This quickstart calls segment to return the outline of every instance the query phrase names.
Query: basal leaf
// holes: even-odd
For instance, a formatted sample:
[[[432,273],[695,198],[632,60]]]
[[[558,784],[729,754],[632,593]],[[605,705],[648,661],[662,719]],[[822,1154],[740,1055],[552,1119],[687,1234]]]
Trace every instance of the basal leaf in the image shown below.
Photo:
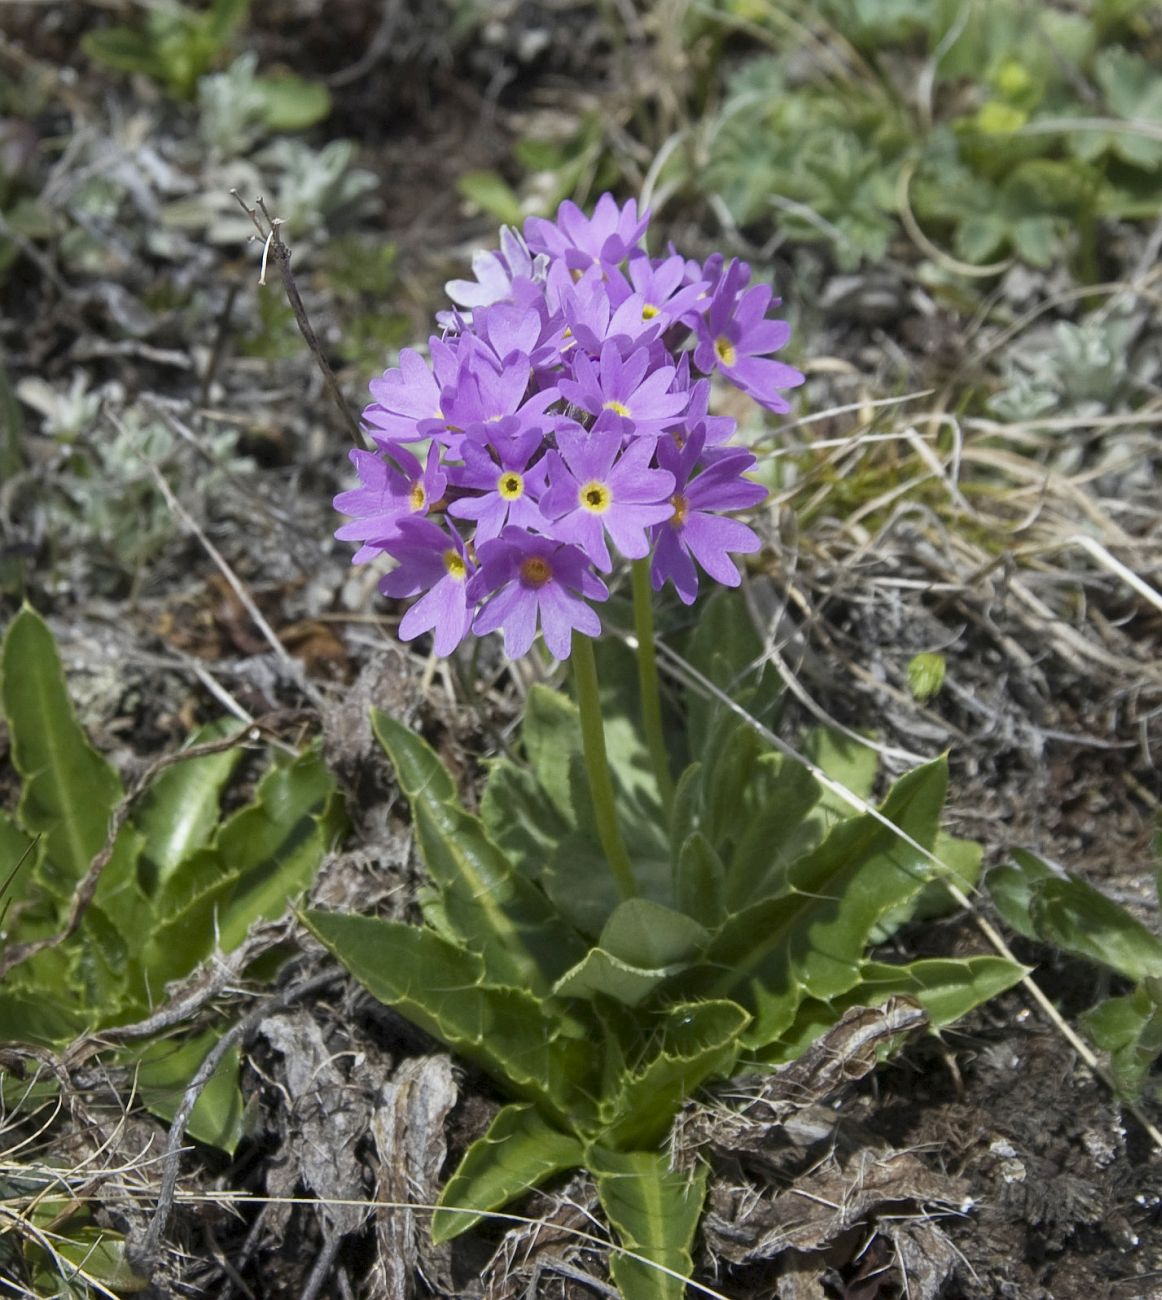
[[[1150,977],[1162,977],[1162,941],[1121,906],[1077,877],[1053,877],[1042,880],[1033,889],[1030,910],[1031,918],[1040,938],[1072,954],[1106,965],[1135,982]]]
[[[656,967],[690,960],[704,948],[710,936],[706,928],[688,916],[644,898],[634,898],[623,902],[615,909],[603,929],[600,940],[601,946],[621,960],[648,967]]]
[[[554,996],[589,999],[599,995],[610,998],[627,1007],[636,1007],[671,976],[680,973],[685,967],[684,963],[649,968],[636,966],[616,957],[601,947],[593,947],[588,950],[580,962],[563,974],[552,989]]]
[[[678,852],[675,873],[674,892],[678,907],[690,917],[699,918],[705,925],[714,928],[721,922],[725,914],[726,872],[720,857],[707,837],[700,831],[694,831],[686,839]]]
[[[751,1018],[744,1009],[729,1000],[677,1004],[645,1022],[649,1032],[645,1051],[602,1098],[598,1116],[603,1127],[596,1136],[603,1146],[623,1150],[653,1146],[663,1137],[682,1103],[709,1077],[728,1075],[737,1057],[740,1036]]]
[[[475,1225],[489,1212],[497,1210],[554,1175],[584,1164],[585,1154],[581,1142],[548,1125],[532,1104],[519,1104],[502,1107],[485,1134],[471,1145],[441,1193],[432,1224],[432,1238],[437,1243],[448,1241]]]
[[[965,959],[922,959],[902,966],[870,961],[863,964],[860,981],[840,997],[827,1000],[808,998],[801,1001],[791,1025],[759,1054],[762,1060],[774,1064],[792,1061],[852,1007],[877,1006],[900,993],[914,998],[924,1009],[934,1030],[956,1022],[971,1010],[1021,981],[1028,969],[999,957],[983,956]]]
[[[685,1279],[692,1271],[691,1247],[705,1198],[706,1168],[689,1173],[670,1169],[667,1156],[654,1152],[616,1152],[595,1146],[588,1153],[587,1163],[595,1179],[599,1200],[621,1246],[641,1257],[637,1259],[613,1251],[610,1270],[625,1300],[680,1300],[686,1293]]]
[[[512,864],[531,880],[539,881],[556,846],[574,829],[543,791],[533,773],[506,759],[499,759],[489,764],[488,776],[481,800],[481,817],[488,835]]]
[[[123,792],[116,773],[95,750],[78,724],[66,691],[60,661],[49,628],[28,605],[9,624],[1,656],[3,708],[11,734],[14,762],[24,781],[19,813],[25,830],[45,835],[44,877],[50,888],[63,895],[70,892],[104,844],[111,815]]]
[[[1012,853],[1012,863],[992,869],[987,875],[986,884],[997,910],[1008,925],[1019,934],[1028,939],[1038,939],[1038,933],[1031,914],[1031,903],[1034,890],[1038,883],[1050,878],[1055,874],[1052,869],[1033,854],[1018,850]]]
[[[155,994],[162,983],[188,973],[217,946],[229,952],[245,938],[255,921],[277,918],[313,878],[342,820],[334,795],[336,783],[317,751],[309,751],[288,762],[278,759],[259,784],[254,801],[233,815],[222,827],[212,844],[187,859],[179,871],[170,876],[154,901],[159,922],[143,947],[143,963]]]
[[[786,1030],[802,995],[828,999],[841,995],[858,982],[863,955],[873,928],[883,915],[914,897],[930,877],[925,850],[933,844],[946,785],[946,764],[941,758],[906,775],[895,784],[879,810],[888,825],[868,813],[836,825],[820,847],[794,864],[788,872],[789,894],[750,906],[727,921],[708,950],[702,972],[682,985],[705,995],[732,998],[753,1012],[756,1020],[746,1034],[748,1046],[759,1050]],[[914,849],[893,827],[897,827],[921,847]]]
[[[824,801],[824,791],[803,764],[778,753],[761,754],[746,793],[745,811],[735,835],[727,871],[727,906],[732,912],[785,890],[786,874],[791,863],[817,845],[836,818]]]
[[[42,986],[34,990],[12,987],[0,987],[0,1037],[3,1041],[31,1043],[47,1046],[56,1046],[74,1041],[89,1025],[88,1020],[69,993],[65,979],[61,979],[59,988],[50,990]]]
[[[219,1031],[210,1030],[179,1042],[168,1039],[155,1040],[142,1047],[124,1052],[121,1059],[135,1068],[137,1089],[145,1106],[165,1121],[172,1121],[183,1101],[186,1089],[221,1035]],[[240,1050],[236,1045],[226,1053],[200,1094],[187,1123],[187,1132],[199,1141],[233,1154],[243,1135],[244,1103],[239,1086]]]
[[[190,855],[207,844],[218,824],[220,796],[243,753],[240,747],[178,763],[164,770],[141,799],[134,813],[134,823],[144,836],[141,868],[143,884],[149,893],[165,886],[169,878]],[[224,720],[201,728],[189,738],[191,746],[219,740],[238,730],[238,723],[232,720]]]
[[[398,769],[400,782],[411,802],[417,835],[426,865],[440,891],[441,919],[468,945],[482,956],[489,982],[547,992],[554,979],[583,956],[585,946],[579,936],[563,921],[539,887],[514,868],[487,835],[481,820],[461,807],[449,774],[423,739],[383,713],[373,712],[373,730]]]
[[[1082,1022],[1098,1047],[1109,1054],[1110,1066],[1122,1095],[1132,1099],[1140,1096],[1149,1071],[1162,1052],[1162,991],[1150,987],[1152,981],[1147,981],[1128,995],[1106,999],[1083,1015]]]
[[[589,1107],[584,1094],[594,1068],[586,1024],[557,1006],[547,1008],[527,990],[486,985],[483,959],[419,927],[370,918],[311,910],[304,919],[313,932],[375,997],[396,1009],[414,1023],[483,1068],[505,1088],[537,1103],[562,1126]]]

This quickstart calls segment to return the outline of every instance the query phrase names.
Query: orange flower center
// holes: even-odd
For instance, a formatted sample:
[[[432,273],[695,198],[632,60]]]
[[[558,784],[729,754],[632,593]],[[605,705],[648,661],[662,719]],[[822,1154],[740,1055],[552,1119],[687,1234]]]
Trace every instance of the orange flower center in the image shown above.
[[[543,587],[550,581],[553,575],[551,566],[547,559],[541,556],[534,555],[525,557],[520,563],[519,570],[521,580],[524,585],[535,588]]]

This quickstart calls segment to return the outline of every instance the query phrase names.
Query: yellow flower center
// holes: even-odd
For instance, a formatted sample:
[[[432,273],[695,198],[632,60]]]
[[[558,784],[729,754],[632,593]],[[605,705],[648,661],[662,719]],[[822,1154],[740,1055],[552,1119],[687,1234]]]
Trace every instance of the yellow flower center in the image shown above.
[[[654,318],[660,313],[660,309],[656,306],[652,304],[647,303],[643,305],[641,314],[643,320],[650,320]]]
[[[625,405],[619,401],[612,399],[605,402],[602,409],[607,410],[611,410],[623,418],[630,418],[631,414],[630,409]]]
[[[467,571],[465,561],[458,551],[453,548],[449,548],[444,551],[442,559],[447,573],[454,579],[460,581],[465,579]]]
[[[732,367],[736,361],[736,351],[730,340],[724,336],[719,336],[715,341],[714,348],[719,361],[723,366]]]
[[[511,501],[519,499],[523,493],[523,476],[513,471],[507,471],[500,476],[497,482],[497,491],[504,500]]]
[[[605,513],[612,503],[612,493],[606,484],[596,481],[591,481],[579,489],[578,499],[581,506],[592,513],[599,514]]]
[[[674,509],[674,513],[667,522],[676,530],[681,529],[684,525],[688,509],[687,499],[682,494],[676,494],[670,499]]]
[[[427,501],[425,489],[422,484],[417,482],[413,486],[409,494],[409,501],[412,512],[419,512],[425,508]]]
[[[519,567],[521,581],[526,586],[536,588],[542,587],[550,581],[553,575],[551,565],[543,556],[531,555],[521,561]]]

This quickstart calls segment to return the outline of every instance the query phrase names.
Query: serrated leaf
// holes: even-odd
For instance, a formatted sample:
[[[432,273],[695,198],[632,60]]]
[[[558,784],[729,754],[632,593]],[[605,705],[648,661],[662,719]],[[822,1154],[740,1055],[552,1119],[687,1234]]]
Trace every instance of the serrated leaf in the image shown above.
[[[561,918],[539,888],[513,867],[486,834],[482,821],[460,806],[451,778],[423,738],[376,710],[371,721],[376,735],[398,769],[400,782],[411,801],[417,834],[425,861],[440,891],[441,919],[483,958],[489,982],[547,992],[553,981],[584,955],[584,942]]]
[[[594,1067],[585,1024],[559,1007],[547,1007],[527,990],[486,985],[483,959],[422,928],[383,920],[312,910],[303,917],[311,930],[374,996],[477,1064],[511,1092],[538,1103],[548,1115],[564,1126],[590,1106],[584,1093]]]
[[[177,763],[163,771],[140,801],[133,819],[144,840],[142,855],[143,884],[150,893],[165,887],[170,877],[188,857],[208,843],[218,824],[220,795],[242,756],[242,748],[233,748],[223,752]],[[239,729],[234,720],[224,720],[199,729],[189,740],[190,747],[225,738]]]
[[[509,860],[527,877],[534,881],[539,881],[554,850],[573,829],[546,795],[533,773],[506,759],[499,759],[489,764],[488,775],[481,801],[481,817],[488,835]]]
[[[822,787],[803,764],[779,754],[768,753],[760,756],[747,792],[745,812],[727,873],[727,907],[732,912],[785,890],[786,874],[791,863],[816,846],[840,814],[833,812]]]
[[[662,1139],[682,1103],[708,1078],[729,1075],[739,1051],[740,1036],[751,1018],[737,1003],[721,1000],[675,1004],[647,1023],[649,1031],[647,1052],[606,1091],[599,1107],[599,1120],[603,1127],[596,1136],[603,1146],[622,1150],[649,1147]]]
[[[934,1030],[953,1023],[970,1011],[1019,982],[1028,972],[1028,968],[999,957],[983,956],[965,959],[922,959],[901,966],[871,961],[862,964],[860,981],[842,996],[824,1001],[811,998],[801,1001],[791,1025],[759,1055],[766,1062],[774,1064],[795,1060],[851,1007],[880,1005],[900,993],[914,998],[923,1007]]]
[[[872,930],[882,916],[912,899],[931,876],[924,850],[933,846],[948,775],[945,761],[940,758],[900,778],[878,810],[889,826],[868,813],[837,824],[817,850],[793,864],[788,873],[790,894],[751,906],[727,920],[707,952],[701,978],[694,976],[685,985],[711,996],[729,997],[747,1007],[756,1017],[746,1036],[747,1045],[759,1051],[788,1028],[801,997],[836,998],[857,984],[864,951]],[[897,827],[921,847],[915,848],[892,828]]]
[[[498,1210],[519,1196],[535,1188],[554,1175],[582,1165],[586,1156],[580,1141],[548,1125],[532,1104],[516,1104],[502,1108],[484,1135],[469,1147],[461,1162],[441,1192],[432,1223],[432,1238],[437,1244],[448,1241],[480,1222],[488,1212]]]
[[[68,895],[104,844],[110,818],[123,792],[117,775],[92,746],[77,721],[69,699],[54,641],[46,623],[27,605],[9,624],[0,659],[3,706],[11,734],[14,763],[24,781],[19,814],[25,830],[45,835],[44,879],[55,892]]]
[[[334,797],[335,781],[317,752],[310,751],[289,762],[279,760],[261,779],[253,802],[233,815],[220,829],[212,844],[189,857],[153,900],[159,922],[143,948],[142,962],[156,994],[158,984],[188,973],[217,946],[226,953],[243,941],[254,922],[283,915],[291,899],[310,883],[342,819]]]
[[[166,1122],[172,1121],[183,1101],[186,1088],[221,1037],[220,1031],[210,1030],[179,1042],[167,1039],[153,1041],[139,1048],[121,1053],[123,1062],[134,1067],[137,1090],[144,1105]],[[237,1045],[228,1050],[200,1093],[186,1125],[189,1136],[233,1155],[243,1135],[244,1103],[239,1086],[241,1051]]]
[[[621,1246],[643,1258],[634,1259],[615,1250],[611,1257],[611,1271],[624,1300],[680,1300],[686,1293],[685,1279],[692,1271],[691,1247],[705,1197],[707,1171],[704,1167],[690,1173],[670,1169],[666,1155],[653,1152],[616,1152],[597,1147],[589,1150],[587,1163],[595,1179],[599,1200]]]
[[[933,849],[934,855],[947,871],[933,866],[933,873],[937,878],[927,885],[909,902],[886,913],[871,935],[874,943],[884,943],[903,923],[937,918],[952,914],[960,905],[949,891],[945,881],[970,895],[980,880],[983,846],[977,842],[954,837],[942,831],[937,834]]]
[[[635,966],[617,957],[600,947],[595,947],[588,950],[582,960],[563,974],[551,990],[554,996],[589,999],[599,995],[610,998],[627,1007],[636,1007],[671,976],[685,970],[685,962],[653,968]]]
[[[691,917],[643,898],[633,898],[620,903],[603,928],[600,939],[601,946],[621,960],[648,967],[656,967],[689,960],[699,953],[710,938],[709,931]]]

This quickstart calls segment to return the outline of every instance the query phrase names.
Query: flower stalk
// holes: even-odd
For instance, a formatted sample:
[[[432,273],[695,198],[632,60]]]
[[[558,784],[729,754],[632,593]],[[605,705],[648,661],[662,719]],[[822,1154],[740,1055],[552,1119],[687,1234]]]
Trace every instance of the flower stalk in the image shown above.
[[[635,560],[632,564],[633,607],[643,728],[666,821],[669,825],[672,809],[674,790],[663,730],[660,687],[654,641],[654,624],[648,560]]]
[[[638,891],[629,857],[617,821],[612,780],[608,762],[594,651],[591,638],[576,630],[572,639],[572,660],[576,699],[579,710],[584,760],[599,838],[618,892],[623,901],[638,896]]]

